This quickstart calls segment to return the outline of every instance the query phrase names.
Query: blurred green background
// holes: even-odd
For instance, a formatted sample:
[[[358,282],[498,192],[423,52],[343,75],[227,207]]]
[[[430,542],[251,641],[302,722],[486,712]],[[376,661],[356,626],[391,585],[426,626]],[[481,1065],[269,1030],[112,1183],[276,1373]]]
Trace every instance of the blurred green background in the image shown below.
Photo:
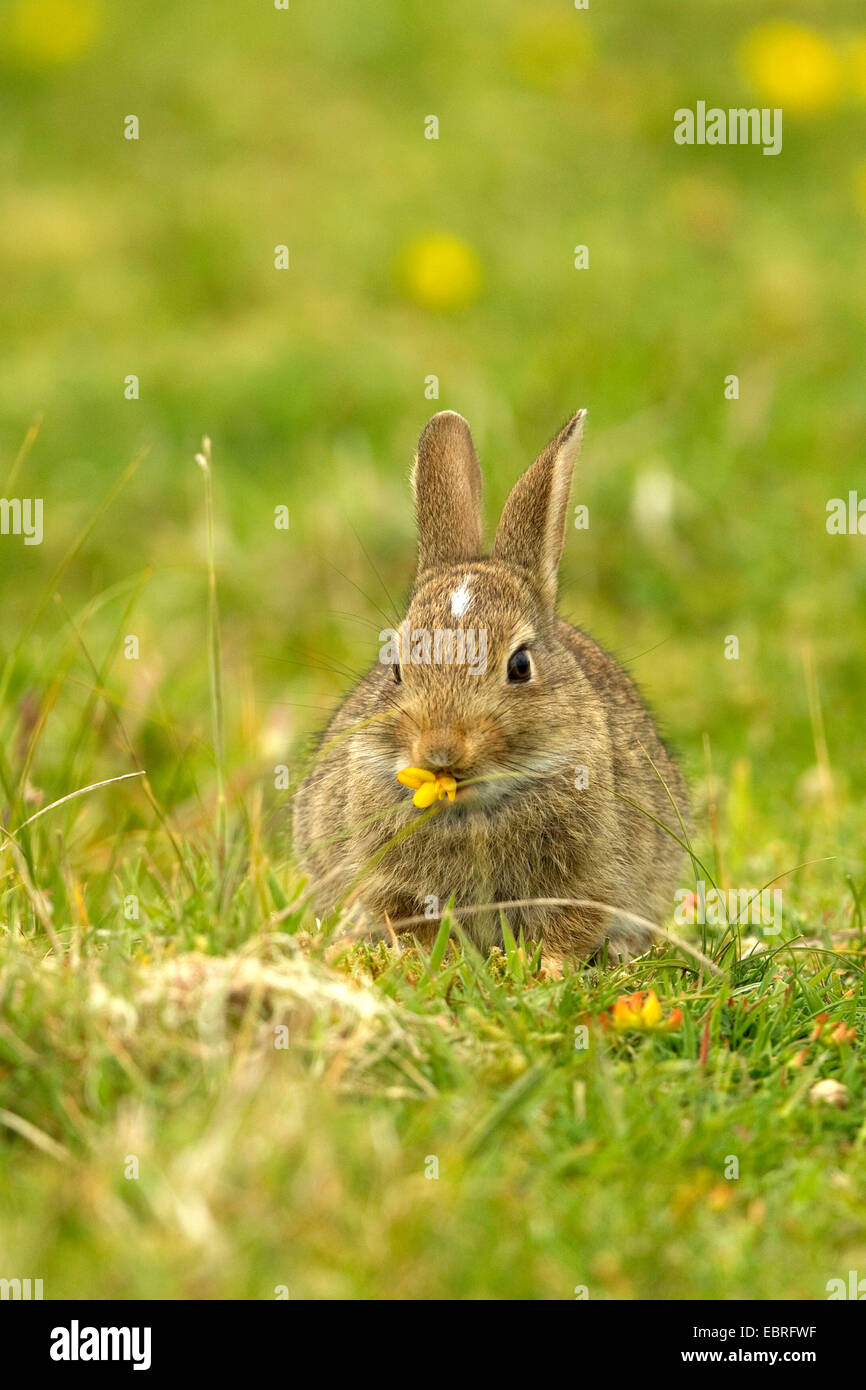
[[[173,805],[192,795],[208,759],[204,497],[194,454],[205,431],[213,438],[227,688],[228,757],[233,786],[271,780],[273,762],[289,760],[377,648],[376,632],[411,580],[414,541],[407,473],[418,432],[435,408],[456,408],[470,419],[483,462],[490,527],[512,481],[574,407],[589,407],[589,427],[573,500],[590,508],[590,529],[567,535],[561,607],[629,663],[696,778],[704,778],[704,731],[719,775],[748,782],[762,837],[804,848],[817,810],[860,865],[866,537],[827,535],[826,502],[866,483],[863,463],[866,277],[866,21],[857,3],[649,3],[578,10],[567,0],[481,5],[383,0],[374,7],[292,0],[290,9],[206,0],[115,7],[101,0],[15,0],[0,7],[0,172],[4,189],[0,315],[0,465],[6,478],[33,419],[41,431],[17,475],[13,494],[45,498],[45,544],[0,537],[1,640],[6,653],[26,633],[9,680],[6,742],[71,638],[68,617],[51,601],[31,624],[38,594],[59,590],[119,703],[158,793]],[[770,159],[755,147],[684,148],[673,143],[673,111],[696,103],[784,107],[784,152]],[[33,797],[51,793],[94,674],[73,642],[64,684],[32,768]],[[145,459],[54,584],[52,576],[132,457]],[[805,671],[814,670],[837,797],[816,772],[816,712]],[[97,770],[109,777],[127,766],[109,734]],[[140,636],[140,661],[123,660],[122,633]],[[290,507],[290,530],[274,529],[274,507]],[[725,400],[725,377],[739,376],[740,400]],[[727,635],[739,637],[740,660],[724,659]],[[140,139],[124,139],[126,116],[138,116]],[[140,378],[139,400],[123,395],[128,374]],[[276,246],[289,247],[289,269],[274,268]],[[589,268],[574,268],[575,246],[588,246]],[[428,115],[439,118],[439,140],[424,138]]]

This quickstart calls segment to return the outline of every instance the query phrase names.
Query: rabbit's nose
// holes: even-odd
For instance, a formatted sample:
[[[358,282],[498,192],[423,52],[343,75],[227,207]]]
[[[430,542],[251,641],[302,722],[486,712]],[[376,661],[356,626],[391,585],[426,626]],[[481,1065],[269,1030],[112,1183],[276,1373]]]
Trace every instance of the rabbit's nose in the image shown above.
[[[440,733],[430,737],[421,739],[418,746],[419,764],[431,770],[453,769],[459,766],[464,752],[461,740],[444,736]]]
[[[427,754],[426,761],[429,766],[430,770],[447,768],[457,761],[457,755],[451,748],[436,748],[431,750]]]

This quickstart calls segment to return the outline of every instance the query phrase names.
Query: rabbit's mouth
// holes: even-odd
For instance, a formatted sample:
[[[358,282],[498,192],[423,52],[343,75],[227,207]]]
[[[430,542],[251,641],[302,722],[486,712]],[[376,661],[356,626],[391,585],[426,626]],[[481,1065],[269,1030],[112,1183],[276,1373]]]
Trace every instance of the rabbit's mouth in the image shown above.
[[[491,771],[472,773],[457,781],[455,797],[456,808],[464,814],[478,813],[488,816],[500,810],[504,811],[524,796],[532,784],[532,777],[527,774],[518,774],[511,772]]]
[[[475,808],[489,813],[499,808],[503,809],[539,788],[539,781],[560,774],[563,770],[560,759],[549,755],[541,755],[526,761],[518,767],[504,768],[500,765],[464,774],[457,782],[456,801],[468,810]]]
[[[397,779],[402,785],[414,791],[413,803],[419,810],[426,810],[441,803],[442,810],[455,804],[466,810],[482,806],[501,799],[501,789],[492,796],[489,780],[481,775],[473,777],[443,769],[434,770],[416,767],[406,767],[397,772]]]
[[[474,808],[488,810],[511,801],[521,795],[529,785],[530,779],[512,774],[493,773],[469,778],[463,782],[458,782],[456,800],[468,810]]]
[[[524,796],[536,785],[539,776],[560,770],[555,759],[545,757],[529,766],[510,769],[499,767],[452,770],[409,767],[397,771],[397,779],[403,786],[414,790],[413,803],[420,810],[435,808],[450,812],[452,805],[464,813],[475,811],[486,814],[502,809]]]

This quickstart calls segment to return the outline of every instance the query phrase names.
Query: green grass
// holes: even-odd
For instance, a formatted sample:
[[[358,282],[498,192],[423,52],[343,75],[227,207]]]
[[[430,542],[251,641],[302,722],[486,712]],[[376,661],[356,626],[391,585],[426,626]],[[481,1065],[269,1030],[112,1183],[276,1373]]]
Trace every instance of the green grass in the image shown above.
[[[95,657],[72,617],[62,668],[76,656],[92,673],[62,743],[49,737],[75,682],[50,683],[0,762],[13,822],[1,845],[4,936],[0,940],[0,1218],[8,1277],[42,1277],[49,1297],[290,1297],[595,1298],[813,1298],[865,1258],[863,1061],[865,927],[857,882],[842,883],[836,859],[808,863],[784,880],[785,926],[780,937],[752,935],[739,924],[680,930],[686,944],[662,946],[628,967],[582,966],[551,977],[534,945],[512,940],[485,960],[442,927],[433,951],[353,941],[351,920],[317,924],[286,848],[284,798],[239,775],[229,782],[227,816],[220,755],[225,691],[213,551],[206,553],[214,603],[200,615],[212,686],[199,692],[202,734],[183,748],[165,809],[146,776],[87,787],[110,758],[138,765],[131,719],[146,744],[146,721],[107,688],[106,656]],[[696,842],[697,873],[711,880],[749,865],[755,890],[795,867],[795,843],[768,842],[742,771],[728,790],[713,789],[713,847]],[[665,1018],[681,1010],[679,1027],[637,1032],[612,1026],[612,1007],[624,994],[655,989]],[[32,779],[54,751],[57,784],[83,793],[53,806]],[[846,1088],[844,1108],[814,1102],[811,1088],[827,1078]],[[826,801],[823,814],[839,828],[855,809]],[[154,708],[149,717],[173,740],[174,722]],[[830,1036],[840,1023],[856,1030],[854,1041]],[[233,748],[256,731],[231,727]],[[178,784],[195,774],[194,792],[180,797]]]
[[[260,818],[242,830],[235,827],[224,879],[215,876],[208,832],[189,832],[182,847],[185,872],[158,874],[150,861],[165,846],[142,837],[139,875],[117,885],[113,918],[90,921],[82,903],[51,952],[22,890],[6,890],[16,923],[2,945],[3,1148],[3,1250],[9,1271],[45,1278],[49,1297],[272,1297],[281,1285],[294,1297],[570,1297],[583,1285],[591,1298],[821,1298],[827,1281],[864,1262],[864,1077],[856,1048],[825,1036],[839,1020],[863,1032],[863,934],[838,942],[829,926],[737,961],[730,938],[718,975],[671,948],[619,970],[579,969],[560,980],[548,979],[531,949],[495,952],[486,961],[454,941],[427,956],[415,948],[327,943],[303,909],[285,900],[300,890],[290,871],[263,852]],[[684,1018],[673,1031],[622,1033],[600,1023],[620,995],[648,987]],[[49,902],[75,895],[76,877],[66,858],[50,861],[57,834],[46,830],[27,844]],[[808,1103],[816,1079],[833,1077],[849,1089],[846,1110]],[[118,925],[120,897],[134,888],[142,900],[142,922]],[[829,1015],[823,1040],[811,1039],[820,1014]]]
[[[292,1297],[575,1297],[823,1298],[828,1279],[866,1273],[864,1035],[866,539],[826,533],[826,501],[866,487],[863,470],[866,100],[851,84],[819,111],[786,109],[784,154],[675,147],[671,114],[681,104],[764,105],[739,59],[744,37],[779,5],[662,0],[626,8],[383,0],[374,9],[295,2],[288,12],[218,0],[156,1],[124,12],[105,4],[89,47],[55,66],[26,57],[0,35],[0,174],[8,196],[0,236],[0,495],[45,498],[45,543],[0,539],[0,1277],[44,1278],[46,1296]],[[376,633],[410,584],[414,543],[407,475],[418,432],[435,407],[460,409],[476,432],[491,523],[513,480],[572,409],[587,405],[590,418],[573,501],[590,507],[590,528],[567,535],[560,607],[630,665],[680,754],[694,792],[696,851],[720,884],[756,889],[784,874],[784,932],[739,960],[734,931],[677,929],[721,974],[672,945],[626,967],[547,977],[528,943],[482,961],[455,942],[433,954],[339,941],[345,923],[315,924],[291,853],[288,795],[273,785],[278,764],[300,779],[310,737],[376,650]],[[430,232],[461,238],[482,268],[478,295],[450,308],[427,304],[405,281],[406,250]],[[681,1027],[642,1036],[601,1026],[618,997],[653,987]],[[857,4],[793,1],[785,12],[842,50],[864,31]],[[845,1109],[809,1102],[812,1085],[831,1078],[848,1088]],[[207,476],[194,461],[204,432],[214,441]],[[126,113],[141,116],[141,140],[122,140]],[[574,244],[590,245],[590,270],[572,269]],[[273,247],[290,246],[291,270],[273,270]],[[439,142],[422,138],[427,113],[440,116]],[[828,1039],[838,1021],[857,1031],[853,1043]],[[140,400],[123,398],[127,374],[140,375]],[[728,373],[740,375],[740,400],[723,398]]]

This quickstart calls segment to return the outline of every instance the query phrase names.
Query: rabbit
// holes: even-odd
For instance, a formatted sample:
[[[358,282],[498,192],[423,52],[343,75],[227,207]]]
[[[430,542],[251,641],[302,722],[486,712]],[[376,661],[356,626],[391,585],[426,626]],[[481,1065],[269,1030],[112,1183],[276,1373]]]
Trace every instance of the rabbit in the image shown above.
[[[430,420],[420,438],[412,474],[418,529],[418,569],[400,632],[334,715],[294,803],[294,839],[318,912],[344,906],[373,929],[413,932],[422,945],[432,943],[447,905],[470,940],[483,952],[502,943],[502,917],[553,960],[591,958],[603,949],[626,960],[644,951],[672,906],[688,818],[684,780],[629,675],[591,636],[556,616],[557,573],[564,540],[571,478],[583,435],[585,410],[573,415],[514,486],[506,502],[489,557],[482,553],[481,471],[468,424],[458,413],[443,410]],[[436,661],[436,634],[451,634],[452,647],[441,641]]]

